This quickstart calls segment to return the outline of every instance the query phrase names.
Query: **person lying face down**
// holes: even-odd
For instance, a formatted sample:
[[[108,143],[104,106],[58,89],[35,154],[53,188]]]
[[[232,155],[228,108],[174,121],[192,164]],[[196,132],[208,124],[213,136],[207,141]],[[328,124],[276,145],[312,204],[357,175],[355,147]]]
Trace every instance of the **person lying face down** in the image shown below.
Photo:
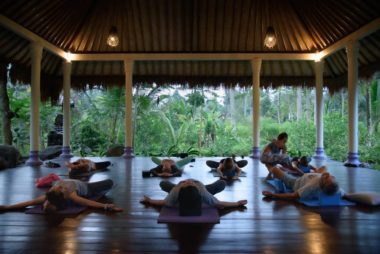
[[[175,164],[174,160],[169,159],[165,159],[161,161],[162,169],[163,172],[166,173],[171,173],[173,165],[174,167],[175,165]]]
[[[166,177],[175,176],[179,176],[182,174],[182,170],[179,169],[176,165],[175,161],[170,159],[164,159],[160,161],[160,165],[150,170],[151,173],[156,176]]]
[[[297,178],[289,175],[277,167],[273,167],[271,170],[275,177],[283,181],[286,186],[293,189],[294,192],[290,193],[273,193],[269,191],[263,191],[262,194],[267,197],[273,198],[290,199],[309,198],[317,195],[321,192],[327,195],[333,195],[339,191],[339,186],[334,176],[327,172],[319,173],[309,173]]]
[[[66,161],[65,165],[69,168],[69,177],[73,177],[74,178],[84,173],[88,173],[92,171],[103,169],[108,167],[108,166],[112,164],[108,161],[100,162],[96,162],[86,159],[81,158],[71,163]]]
[[[220,177],[226,180],[231,180],[229,179],[235,180],[239,178],[241,173],[241,171],[240,167],[236,164],[232,158],[228,157],[229,158],[224,159],[217,169],[218,174],[219,172]]]
[[[113,204],[105,204],[91,200],[87,198],[107,190],[111,189],[113,185],[113,181],[109,179],[97,182],[88,183],[72,179],[59,180],[47,191],[45,195],[42,195],[32,200],[19,203],[12,205],[0,206],[0,210],[11,210],[24,208],[30,206],[42,204],[45,212],[50,213],[65,209],[68,200],[80,205],[98,209],[103,209],[109,211],[119,212],[123,211],[122,209],[117,207]]]
[[[140,201],[141,203],[161,206],[178,207],[182,216],[196,216],[201,214],[202,203],[213,207],[223,208],[226,207],[237,207],[246,205],[248,200],[240,200],[236,202],[230,202],[220,201],[212,195],[224,190],[226,184],[224,180],[218,180],[210,185],[206,185],[194,179],[188,179],[180,182],[176,185],[168,181],[161,181],[160,185],[163,190],[169,192],[166,198],[162,200],[156,199],[152,199],[146,195]]]

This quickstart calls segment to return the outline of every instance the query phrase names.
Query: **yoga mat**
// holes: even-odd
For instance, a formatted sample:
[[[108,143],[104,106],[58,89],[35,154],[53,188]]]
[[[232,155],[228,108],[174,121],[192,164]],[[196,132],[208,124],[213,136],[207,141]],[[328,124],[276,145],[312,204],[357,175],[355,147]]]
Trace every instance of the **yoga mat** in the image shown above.
[[[355,203],[348,201],[344,199],[340,199],[337,203],[333,203],[327,204],[328,203],[322,204],[321,203],[319,199],[312,199],[310,200],[297,200],[301,203],[307,206],[313,207],[328,206],[351,206],[356,205]]]
[[[287,187],[281,180],[277,179],[270,179],[265,181],[274,188],[276,193],[289,193],[293,192],[292,189]]]
[[[177,177],[181,177],[182,175],[183,174],[178,175],[168,176],[159,176],[151,174],[149,177],[159,177],[164,178]]]
[[[354,203],[341,198],[341,193],[339,192],[334,195],[330,196],[322,193],[320,193],[318,197],[307,199],[300,199],[297,201],[307,206],[315,207],[324,206],[351,206],[356,204]],[[277,179],[273,179],[269,180],[265,181],[274,188],[276,193],[289,193],[293,192],[291,188],[286,187],[284,183],[281,180]]]
[[[66,215],[71,215],[78,214],[82,212],[87,209],[87,207],[76,204],[72,202],[69,202],[65,209],[57,211],[57,214]],[[28,214],[45,214],[44,210],[42,205],[39,205],[35,206],[26,210],[25,213]],[[96,201],[103,197],[107,192],[108,191],[105,191],[103,192],[88,198],[89,199],[95,201]]]
[[[219,214],[217,209],[213,207],[202,207],[202,215],[200,216],[179,216],[179,209],[176,207],[168,207],[164,206],[166,207],[162,207],[160,214],[157,220],[158,223],[193,223],[191,224],[198,223],[211,223],[213,224],[220,223],[220,219]]]
[[[176,164],[177,168],[181,169],[182,168],[187,164],[191,162],[194,158],[193,156],[189,156],[189,157],[176,161],[175,162],[175,166]],[[151,157],[151,159],[155,164],[159,166],[160,164],[161,166],[161,160],[159,158],[155,157]]]
[[[302,203],[307,206],[314,206],[312,207],[319,206],[351,206],[356,204],[342,198],[342,196],[341,192],[338,192],[333,195],[327,195],[323,193],[320,193],[318,197],[310,199],[299,199],[299,202]]]
[[[212,173],[214,177],[220,177],[219,173],[214,169],[213,168],[210,172]],[[240,177],[246,177],[247,175],[247,173],[243,171],[241,171]]]

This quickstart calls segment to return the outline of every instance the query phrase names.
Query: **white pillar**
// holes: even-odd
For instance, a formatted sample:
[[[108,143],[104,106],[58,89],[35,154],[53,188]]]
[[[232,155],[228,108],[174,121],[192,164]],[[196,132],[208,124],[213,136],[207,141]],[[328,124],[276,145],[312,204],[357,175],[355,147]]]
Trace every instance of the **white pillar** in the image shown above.
[[[313,157],[313,159],[322,160],[326,159],[326,156],[324,152],[324,142],[323,133],[324,129],[323,124],[324,117],[323,116],[323,109],[324,106],[323,101],[323,80],[324,62],[321,60],[315,62],[315,76],[316,88],[315,113],[316,135],[316,148],[315,153]]]
[[[252,87],[253,109],[252,121],[253,129],[253,135],[252,133],[253,141],[252,153],[251,157],[255,159],[259,159],[260,157],[260,124],[259,126],[260,120],[260,75],[262,59],[260,58],[255,58],[251,60],[252,74],[252,83],[253,87]]]
[[[42,164],[41,160],[39,158],[39,145],[40,131],[39,120],[40,116],[39,112],[40,96],[40,78],[41,68],[42,52],[43,48],[42,45],[36,42],[32,42],[30,50],[31,54],[31,97],[30,120],[30,154],[26,164],[30,166],[38,166]]]
[[[134,64],[132,60],[125,60],[124,62],[125,76],[125,144],[124,153],[123,157],[128,159],[134,157],[133,150],[133,135],[132,114],[132,101],[133,97],[132,97],[133,75],[133,64]]]
[[[62,154],[59,156],[62,158],[70,158],[74,156],[71,154],[70,141],[70,130],[71,126],[70,99],[71,76],[71,72],[72,64],[69,60],[64,60],[63,65],[63,139]]]
[[[347,59],[348,67],[347,65],[348,77],[348,114],[349,112],[348,127],[349,132],[348,135],[349,139],[348,156],[345,165],[350,166],[358,166],[360,165],[358,149],[358,58],[359,46],[357,41],[352,41],[348,43],[346,48],[347,54]]]

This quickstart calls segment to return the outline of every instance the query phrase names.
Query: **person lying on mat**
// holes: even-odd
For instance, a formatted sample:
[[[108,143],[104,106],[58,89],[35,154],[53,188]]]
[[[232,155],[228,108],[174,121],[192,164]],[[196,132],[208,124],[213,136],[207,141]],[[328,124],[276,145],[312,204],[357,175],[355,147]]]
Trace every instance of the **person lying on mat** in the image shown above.
[[[317,196],[321,192],[327,195],[333,195],[339,190],[339,186],[334,176],[329,173],[325,171],[322,173],[309,173],[297,178],[288,174],[278,167],[271,167],[271,173],[277,178],[283,181],[286,186],[293,189],[294,192],[290,193],[273,193],[269,191],[263,191],[262,194],[266,197],[272,198],[289,199],[309,198]]]
[[[72,163],[68,162],[64,163],[69,169],[69,177],[73,177],[86,173],[97,170],[104,169],[111,165],[112,164],[108,161],[100,162],[94,162],[90,160],[81,158]]]
[[[231,202],[221,201],[214,197],[213,195],[224,190],[226,183],[224,180],[218,180],[210,185],[205,185],[199,181],[192,179],[188,179],[180,182],[176,185],[168,181],[161,181],[160,185],[163,190],[169,193],[164,200],[152,199],[145,195],[140,202],[146,204],[174,207],[178,206],[180,211],[180,215],[200,215],[202,204],[205,204],[213,207],[222,208],[243,206],[247,204],[247,200],[240,200],[236,202]]]
[[[232,158],[225,158],[222,163],[217,167],[216,171],[219,173],[220,177],[226,180],[233,179],[231,180],[235,180],[238,179],[241,173],[241,168],[236,164]]]
[[[184,159],[180,160],[176,162],[174,160],[170,159],[166,159],[160,160],[160,159],[156,157],[151,157],[152,161],[158,165],[157,167],[150,169],[151,174],[155,176],[168,177],[175,176],[179,176],[182,174],[182,170],[180,168],[184,167],[187,164],[194,158],[192,157],[188,157]]]
[[[293,167],[291,162],[290,157],[287,152],[287,148],[286,144],[288,140],[288,134],[285,132],[279,134],[276,140],[274,140],[265,147],[261,155],[260,160],[263,164],[265,164],[269,172],[267,179],[272,179],[272,174],[270,173],[270,169],[275,166],[281,165],[281,169],[285,171],[289,171],[294,172],[302,176],[303,172],[298,169]]]
[[[241,173],[241,168],[247,166],[248,162],[249,161],[245,160],[236,161],[234,156],[231,157],[233,158],[225,158],[219,161],[220,162],[210,160],[206,161],[206,165],[210,167],[212,169],[216,169],[217,171],[223,179],[230,179],[230,178],[234,179],[238,179]],[[228,166],[229,165],[228,167],[226,167],[226,162]],[[233,166],[230,166],[232,164],[233,162]],[[237,171],[239,171],[238,173],[237,175]],[[227,169],[226,171],[225,168],[227,168]],[[229,169],[231,169],[233,170],[229,170]]]
[[[310,164],[307,156],[303,156],[298,159],[299,158],[293,158],[292,164],[294,168],[297,168],[304,173],[322,173],[326,171],[325,165],[319,168],[317,168]]]
[[[124,211],[113,204],[106,204],[94,201],[87,198],[111,189],[113,185],[113,181],[109,179],[101,181],[88,183],[72,179],[66,179],[64,180],[56,181],[52,187],[47,191],[45,195],[42,195],[32,200],[18,203],[12,205],[0,206],[0,210],[12,210],[24,208],[30,206],[42,204],[45,212],[55,212],[64,209],[70,201],[80,205],[98,209],[103,209],[107,211],[119,212]]]

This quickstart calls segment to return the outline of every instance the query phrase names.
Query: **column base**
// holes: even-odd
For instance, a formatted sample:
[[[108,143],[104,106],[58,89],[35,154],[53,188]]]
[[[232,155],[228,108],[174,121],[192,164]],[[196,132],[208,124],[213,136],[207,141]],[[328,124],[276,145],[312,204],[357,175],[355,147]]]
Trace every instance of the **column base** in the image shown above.
[[[60,156],[60,158],[67,159],[71,158],[74,156],[71,154],[71,150],[70,146],[63,146],[62,148],[62,152]]]
[[[42,161],[39,158],[39,151],[30,151],[29,159],[26,161],[26,165],[29,166],[36,167],[42,165]]]
[[[347,160],[344,164],[344,166],[349,167],[359,167],[361,164],[359,160],[359,154],[357,153],[353,153],[349,152],[348,155]]]
[[[253,147],[252,149],[252,153],[250,157],[254,159],[260,159],[260,154],[261,156],[260,149],[259,147]]]
[[[125,147],[124,150],[123,158],[128,159],[134,158],[135,157],[133,153],[133,147]]]
[[[314,153],[313,158],[315,160],[323,160],[327,159],[327,157],[324,152],[324,149],[321,147],[317,147],[315,151],[315,155]]]

